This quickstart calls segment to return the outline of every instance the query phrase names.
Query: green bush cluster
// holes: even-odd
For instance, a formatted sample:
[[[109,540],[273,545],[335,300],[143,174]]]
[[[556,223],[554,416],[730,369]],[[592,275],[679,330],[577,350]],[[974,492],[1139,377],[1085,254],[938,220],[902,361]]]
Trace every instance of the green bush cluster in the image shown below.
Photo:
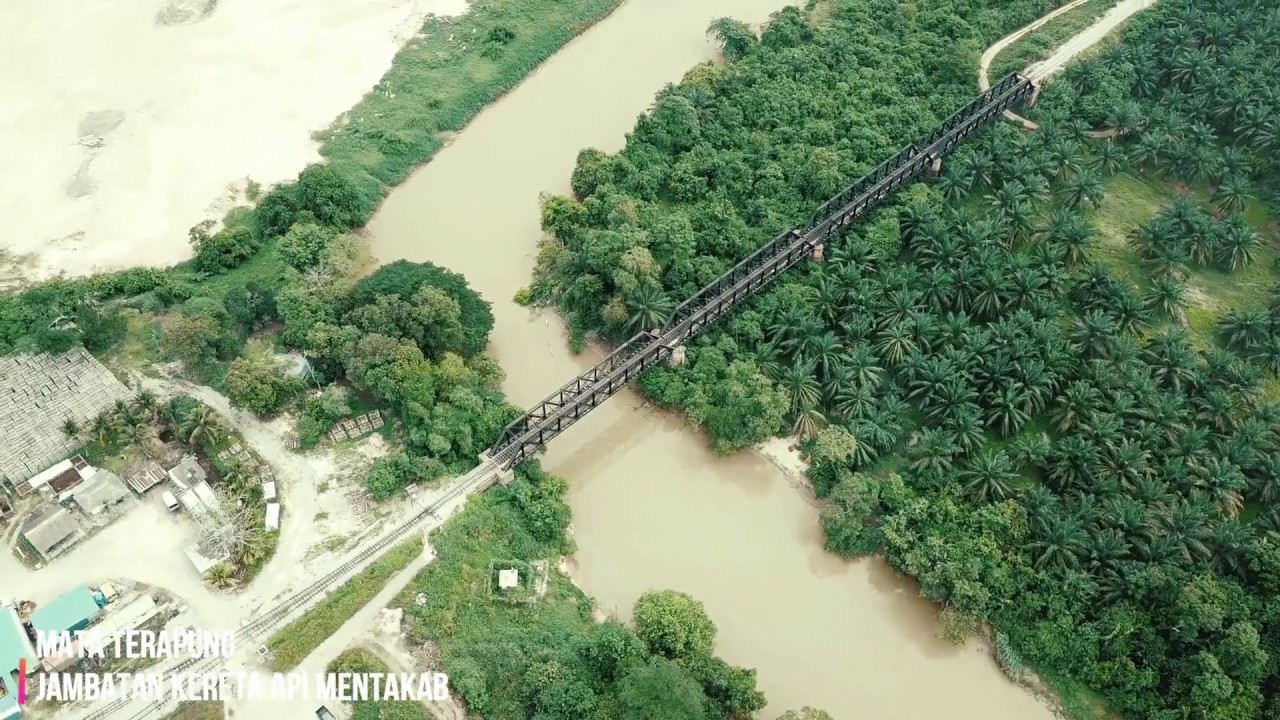
[[[705,426],[717,447],[738,447],[787,428],[805,441],[830,549],[849,556],[883,552],[894,569],[917,578],[923,595],[944,605],[942,634],[958,641],[987,623],[1004,635],[1002,655],[1095,690],[1116,712],[1153,719],[1266,717],[1280,710],[1280,608],[1276,599],[1280,431],[1270,307],[1241,309],[1224,317],[1218,340],[1203,347],[1180,323],[1197,270],[1243,274],[1268,253],[1255,236],[1271,230],[1250,194],[1275,208],[1278,33],[1274,9],[1242,0],[1213,4],[1168,0],[1131,23],[1121,44],[1067,72],[1042,92],[1034,135],[1000,124],[948,158],[936,183],[904,192],[876,217],[831,242],[824,261],[794,272],[688,346],[688,362],[641,378],[641,389]],[[977,48],[1024,21],[1033,4],[1013,4],[999,20],[963,1],[903,5],[834,2],[813,13],[784,9],[758,38],[727,22],[712,25],[733,61],[696,67],[660,94],[616,155],[584,150],[573,176],[574,197],[546,201],[542,220],[549,235],[529,298],[556,303],[572,322],[616,340],[663,319],[673,306],[779,231],[803,223],[816,204],[968,100]],[[1127,169],[1208,188],[1158,215],[1135,236],[1159,278],[1137,284],[1111,274],[1097,229],[1107,188]],[[727,423],[713,412],[717,404],[752,410]],[[1093,138],[1091,121],[1109,124],[1116,138]],[[766,406],[732,406],[744,394]]]
[[[757,690],[754,670],[733,667],[710,654],[717,631],[699,602],[683,593],[664,591],[647,592],[635,605],[635,630],[614,621],[594,622],[591,601],[553,569],[545,596],[531,604],[516,605],[491,599],[488,591],[494,562],[551,560],[572,550],[566,531],[570,517],[564,498],[566,484],[530,463],[518,468],[515,482],[470,499],[466,507],[431,536],[437,559],[420,573],[397,601],[411,620],[414,641],[430,641],[440,648],[443,668],[470,711],[495,720],[578,720],[585,718],[692,720],[749,717],[764,706],[764,696]]]

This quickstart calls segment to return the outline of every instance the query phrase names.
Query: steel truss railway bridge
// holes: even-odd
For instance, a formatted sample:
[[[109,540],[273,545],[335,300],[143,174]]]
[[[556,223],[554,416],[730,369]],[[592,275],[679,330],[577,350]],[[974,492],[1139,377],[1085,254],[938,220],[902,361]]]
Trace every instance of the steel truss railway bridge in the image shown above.
[[[871,212],[898,189],[920,177],[937,173],[945,156],[1012,106],[1027,101],[1037,90],[1031,79],[1013,72],[956,112],[916,144],[909,145],[816,209],[807,226],[780,234],[677,307],[665,327],[636,334],[593,367],[550,395],[505,428],[498,439],[482,457],[481,472],[495,473],[509,481],[512,469],[542,449],[545,445],[653,365],[666,361],[676,364],[683,361],[684,343],[788,270],[807,259],[821,260],[827,243],[847,226]]]

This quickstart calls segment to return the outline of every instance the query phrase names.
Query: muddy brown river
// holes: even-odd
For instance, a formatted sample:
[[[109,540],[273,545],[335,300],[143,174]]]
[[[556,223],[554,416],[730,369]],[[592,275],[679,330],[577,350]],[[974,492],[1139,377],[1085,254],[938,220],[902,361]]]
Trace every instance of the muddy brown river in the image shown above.
[[[881,561],[845,562],[824,551],[816,510],[777,468],[753,452],[718,459],[706,447],[704,438],[677,417],[647,409],[635,393],[615,397],[551,444],[543,465],[570,480],[578,551],[576,578],[603,607],[626,619],[635,598],[650,588],[676,588],[701,598],[719,629],[717,652],[730,663],[758,668],[760,686],[770,700],[765,719],[807,704],[825,709],[838,719],[1038,720],[1053,717],[1046,707],[1005,679],[981,647],[953,648],[935,639],[935,609]],[[559,53],[514,91],[478,116],[449,146],[390,196],[368,227],[377,260],[428,260],[462,273],[494,306],[496,322],[490,349],[508,373],[504,391],[513,402],[530,406],[599,358],[592,350],[575,357],[567,351],[563,326],[554,312],[531,313],[510,300],[529,281],[540,236],[538,202],[540,192],[566,193],[577,151],[588,145],[614,152],[657,90],[715,51],[702,34],[712,18],[727,15],[758,23],[783,4],[775,0],[633,0]]]

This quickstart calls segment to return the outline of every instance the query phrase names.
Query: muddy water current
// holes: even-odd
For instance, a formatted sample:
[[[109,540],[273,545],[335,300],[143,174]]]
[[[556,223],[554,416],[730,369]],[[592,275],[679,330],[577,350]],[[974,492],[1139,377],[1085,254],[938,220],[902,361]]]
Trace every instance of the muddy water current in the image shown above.
[[[1006,681],[981,647],[952,648],[935,639],[935,610],[881,561],[845,562],[823,551],[816,507],[779,470],[754,452],[718,459],[680,418],[645,407],[638,395],[626,391],[554,441],[542,463],[570,480],[577,543],[576,579],[606,609],[626,619],[637,596],[651,588],[678,588],[703,600],[719,629],[717,652],[731,663],[758,668],[760,686],[770,700],[765,719],[807,704],[825,709],[838,719],[1038,720],[1052,715],[1030,695]],[[378,260],[429,260],[462,273],[494,306],[496,325],[490,349],[508,373],[504,391],[517,404],[531,405],[597,360],[600,353],[569,354],[562,323],[553,312],[532,312],[511,302],[515,291],[529,282],[539,238],[538,199],[541,192],[565,193],[578,150],[588,145],[614,152],[657,90],[715,51],[703,35],[712,18],[730,14],[754,24],[782,6],[778,0],[633,0],[563,50],[506,97],[485,111],[387,200],[369,226],[372,251]]]

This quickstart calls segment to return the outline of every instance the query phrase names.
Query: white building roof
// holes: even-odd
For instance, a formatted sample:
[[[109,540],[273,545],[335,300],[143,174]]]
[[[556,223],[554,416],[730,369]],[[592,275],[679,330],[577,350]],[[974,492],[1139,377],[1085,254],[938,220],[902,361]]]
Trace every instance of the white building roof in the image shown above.
[[[501,569],[499,572],[499,580],[498,584],[500,589],[505,589],[517,587],[519,583],[518,577],[519,577],[517,569]]]
[[[159,607],[150,596],[143,595],[116,609],[112,609],[104,615],[98,624],[104,638],[110,638],[124,633],[129,630],[136,629],[156,615],[159,611]]]
[[[179,463],[168,471],[168,476],[180,491],[190,488],[206,480],[206,474],[194,456],[188,455],[182,459]]]
[[[28,483],[33,490],[42,487],[52,480],[73,467],[72,463],[70,459],[66,459],[55,464],[28,479]]]
[[[216,496],[206,482],[201,482],[178,495],[178,502],[193,515],[201,515],[207,512],[217,512],[221,506]]]
[[[274,501],[276,498],[276,486],[274,481],[268,482],[262,484],[263,496],[266,501]]]
[[[198,574],[202,576],[211,568],[230,557],[226,555],[218,558],[210,558],[203,555],[200,551],[198,544],[193,544],[183,549],[184,553],[192,564]]]
[[[201,482],[191,489],[204,505],[212,510],[217,511],[221,509],[221,504],[216,495],[211,488],[206,482]]]
[[[41,555],[46,555],[68,539],[79,533],[79,526],[72,514],[58,505],[48,505],[27,519],[24,524],[23,535]]]
[[[265,525],[267,530],[278,530],[280,518],[280,504],[273,502],[266,505],[266,512]]]

